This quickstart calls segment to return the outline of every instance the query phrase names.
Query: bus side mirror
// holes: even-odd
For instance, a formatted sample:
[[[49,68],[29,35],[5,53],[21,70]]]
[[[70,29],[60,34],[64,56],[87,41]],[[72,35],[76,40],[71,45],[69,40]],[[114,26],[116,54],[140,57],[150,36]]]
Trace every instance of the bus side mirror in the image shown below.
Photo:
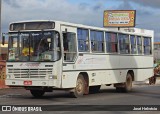
[[[2,33],[2,45],[6,44],[5,43],[5,35],[6,34]]]

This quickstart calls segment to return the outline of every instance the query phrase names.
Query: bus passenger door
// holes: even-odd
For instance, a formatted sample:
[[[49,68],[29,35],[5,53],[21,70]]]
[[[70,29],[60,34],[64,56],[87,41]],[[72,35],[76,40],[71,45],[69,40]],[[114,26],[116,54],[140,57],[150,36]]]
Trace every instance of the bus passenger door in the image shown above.
[[[76,72],[74,72],[76,69],[75,64],[74,64],[76,60],[77,54],[77,38],[76,36],[77,28],[68,26],[61,26],[62,40],[63,40],[62,43],[62,50],[63,66],[63,73],[62,84],[62,88],[71,88],[75,86],[76,84],[77,77],[74,73]]]

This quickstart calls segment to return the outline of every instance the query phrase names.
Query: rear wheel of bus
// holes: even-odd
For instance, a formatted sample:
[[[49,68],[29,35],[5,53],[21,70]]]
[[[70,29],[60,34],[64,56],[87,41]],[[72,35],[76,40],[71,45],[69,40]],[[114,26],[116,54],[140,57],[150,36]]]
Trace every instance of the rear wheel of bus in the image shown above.
[[[38,98],[42,97],[45,93],[45,91],[41,90],[30,90],[31,94],[35,97]]]
[[[118,84],[120,85],[116,87],[116,91],[119,92],[130,92],[132,89],[132,83],[133,79],[130,73],[127,73],[126,80],[126,82],[124,83]]]

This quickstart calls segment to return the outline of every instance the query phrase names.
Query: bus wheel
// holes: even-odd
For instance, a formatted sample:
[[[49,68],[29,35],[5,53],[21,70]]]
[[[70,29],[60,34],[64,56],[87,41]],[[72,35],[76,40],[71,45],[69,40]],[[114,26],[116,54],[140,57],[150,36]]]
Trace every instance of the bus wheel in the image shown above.
[[[45,92],[46,91],[40,90],[30,90],[31,93],[34,97],[39,98],[43,96]]]
[[[97,85],[99,86],[90,86],[89,89],[89,93],[92,94],[99,92],[101,85]]]
[[[116,91],[118,92],[122,92],[123,90],[124,89],[120,87],[116,87]]]
[[[71,95],[76,98],[81,97],[84,95],[85,89],[85,82],[84,78],[82,74],[79,74],[76,84],[76,87],[75,87],[73,92],[71,92]]]
[[[128,73],[126,77],[126,81],[124,85],[123,91],[126,92],[130,92],[132,89],[132,77],[130,73]]]

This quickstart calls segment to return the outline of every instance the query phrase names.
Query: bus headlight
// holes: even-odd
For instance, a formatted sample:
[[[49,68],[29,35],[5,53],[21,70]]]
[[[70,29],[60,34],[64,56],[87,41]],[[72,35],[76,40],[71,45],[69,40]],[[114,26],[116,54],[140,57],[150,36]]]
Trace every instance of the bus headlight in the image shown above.
[[[49,75],[49,79],[57,79],[57,76],[55,75]]]
[[[46,82],[42,82],[42,85],[46,85],[47,83]]]
[[[54,79],[54,75],[49,75],[49,79]]]
[[[7,75],[6,78],[6,79],[10,79],[11,77],[11,75]]]

